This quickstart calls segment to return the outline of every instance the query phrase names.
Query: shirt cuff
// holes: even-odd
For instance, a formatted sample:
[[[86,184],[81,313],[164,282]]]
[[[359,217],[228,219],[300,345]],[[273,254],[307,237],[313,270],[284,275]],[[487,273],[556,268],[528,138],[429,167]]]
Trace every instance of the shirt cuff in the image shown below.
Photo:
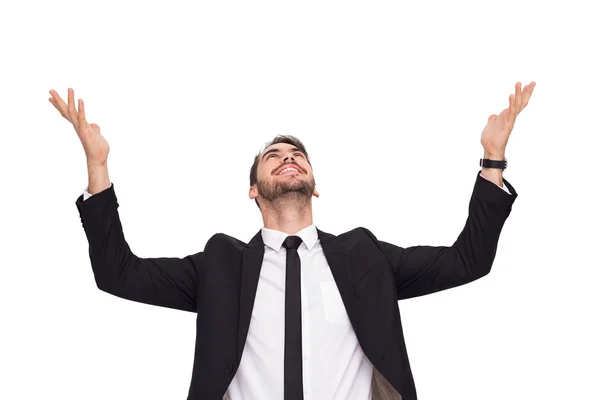
[[[88,191],[89,186],[87,186],[84,188],[83,195],[83,202],[92,196],[94,195],[90,193]],[[110,186],[108,187],[112,186],[112,182],[110,182]]]

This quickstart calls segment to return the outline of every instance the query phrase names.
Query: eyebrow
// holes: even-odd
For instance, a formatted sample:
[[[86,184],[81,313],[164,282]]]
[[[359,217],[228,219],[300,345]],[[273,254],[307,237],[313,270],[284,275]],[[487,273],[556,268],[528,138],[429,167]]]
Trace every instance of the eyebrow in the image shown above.
[[[271,153],[279,153],[280,151],[279,149],[275,148],[276,149],[272,149],[264,153],[261,159],[262,160],[264,160],[264,157]],[[291,151],[296,152],[300,152],[303,154],[305,153],[301,151],[301,150],[295,147],[291,149]]]

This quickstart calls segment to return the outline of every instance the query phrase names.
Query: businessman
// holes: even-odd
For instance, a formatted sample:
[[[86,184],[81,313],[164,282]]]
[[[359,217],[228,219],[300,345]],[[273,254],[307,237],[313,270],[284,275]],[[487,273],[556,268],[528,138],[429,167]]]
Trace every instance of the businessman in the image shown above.
[[[256,155],[250,171],[249,198],[256,201],[265,224],[248,243],[224,234],[216,234],[209,239],[203,251],[180,258],[142,258],[133,253],[124,237],[114,183],[110,182],[107,165],[109,146],[98,125],[86,122],[84,101],[79,99],[76,107],[73,90],[69,88],[67,104],[53,89],[49,100],[74,127],[86,153],[89,178],[88,186],[76,203],[89,245],[89,255],[96,283],[100,290],[129,300],[197,313],[195,357],[188,399],[271,400],[318,400],[333,399],[416,400],[417,396],[405,345],[397,301],[436,292],[468,283],[488,274],[493,263],[501,231],[517,196],[516,190],[501,176],[506,165],[505,150],[517,116],[526,107],[535,85],[534,81],[523,88],[517,83],[506,110],[490,116],[481,136],[484,153],[471,196],[465,225],[452,246],[414,246],[405,248],[379,240],[367,228],[359,227],[337,236],[317,229],[312,219],[312,196],[319,197],[307,149],[300,140],[292,136],[278,136]]]

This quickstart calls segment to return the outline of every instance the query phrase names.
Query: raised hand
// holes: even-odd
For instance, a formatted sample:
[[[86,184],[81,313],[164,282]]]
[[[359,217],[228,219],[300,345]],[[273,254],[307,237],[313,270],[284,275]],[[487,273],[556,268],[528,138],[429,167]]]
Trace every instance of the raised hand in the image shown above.
[[[87,159],[88,166],[102,166],[106,164],[107,158],[110,150],[107,140],[100,134],[100,127],[93,123],[89,125],[86,119],[84,103],[82,99],[78,99],[78,110],[76,109],[74,99],[74,92],[72,88],[68,88],[68,101],[67,105],[54,89],[49,91],[52,97],[48,99],[60,113],[60,114],[72,124],[84,148]]]
[[[514,126],[517,115],[526,107],[535,86],[535,81],[529,84],[521,91],[521,83],[517,82],[515,86],[515,93],[509,96],[509,107],[503,110],[499,115],[493,114],[488,118],[488,122],[482,133],[481,142],[484,148],[485,154],[494,155],[499,159],[503,158],[507,143]]]

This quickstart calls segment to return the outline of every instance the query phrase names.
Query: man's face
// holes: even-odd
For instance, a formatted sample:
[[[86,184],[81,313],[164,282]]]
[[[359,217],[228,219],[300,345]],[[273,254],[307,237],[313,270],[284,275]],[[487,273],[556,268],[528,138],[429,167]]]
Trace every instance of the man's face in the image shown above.
[[[262,152],[259,158],[257,173],[257,184],[250,188],[250,198],[253,199],[258,196],[266,200],[271,201],[283,197],[299,199],[309,199],[312,195],[319,196],[315,188],[314,178],[312,172],[312,168],[306,159],[306,155],[294,146],[286,143],[279,143],[268,147]]]

